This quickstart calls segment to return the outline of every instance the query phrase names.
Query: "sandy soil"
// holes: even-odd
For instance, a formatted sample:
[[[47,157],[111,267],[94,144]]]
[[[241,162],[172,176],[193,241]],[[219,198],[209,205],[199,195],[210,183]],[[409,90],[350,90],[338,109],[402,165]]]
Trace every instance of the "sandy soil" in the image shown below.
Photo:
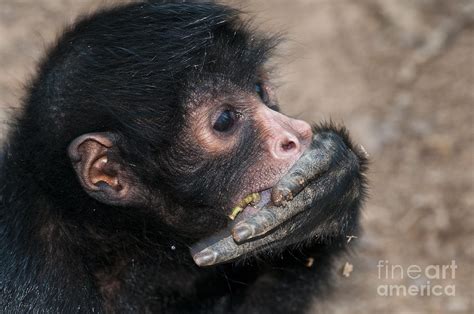
[[[474,37],[472,0],[357,0],[235,1],[229,2],[256,16],[255,22],[261,29],[284,32],[288,41],[282,45],[277,62],[282,66],[278,80],[282,85],[279,93],[282,106],[286,112],[310,121],[334,120],[345,124],[358,142],[366,148],[372,159],[369,176],[371,188],[370,197],[363,214],[364,236],[351,241],[359,248],[346,260],[355,266],[350,278],[339,278],[336,296],[325,307],[329,313],[474,313],[474,267],[474,190]],[[87,13],[98,6],[109,5],[114,1],[72,0],[1,0],[0,5],[0,107],[0,119],[8,126],[8,108],[18,108],[24,82],[34,70],[34,64],[61,28],[81,13]],[[423,271],[430,265],[449,265],[453,259],[458,266],[453,279],[449,271],[446,279],[435,279],[433,271],[412,280],[405,272],[403,279],[397,270],[393,276],[379,278],[377,265],[380,261],[405,268],[417,264]],[[428,283],[444,288],[455,285],[455,296],[380,296],[380,286],[385,284],[422,287]],[[314,304],[315,311],[322,305]]]

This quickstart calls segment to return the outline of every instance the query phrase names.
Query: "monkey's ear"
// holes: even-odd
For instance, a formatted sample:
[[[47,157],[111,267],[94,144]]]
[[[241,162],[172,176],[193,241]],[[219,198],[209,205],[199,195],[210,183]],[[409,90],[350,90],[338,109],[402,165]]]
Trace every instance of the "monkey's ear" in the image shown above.
[[[101,202],[112,205],[119,205],[123,206],[135,204],[139,201],[139,197],[137,183],[133,178],[129,170],[125,168],[121,162],[115,142],[117,138],[113,133],[103,132],[105,133],[90,133],[82,135],[71,142],[68,148],[68,154],[81,184],[85,191],[92,197]]]

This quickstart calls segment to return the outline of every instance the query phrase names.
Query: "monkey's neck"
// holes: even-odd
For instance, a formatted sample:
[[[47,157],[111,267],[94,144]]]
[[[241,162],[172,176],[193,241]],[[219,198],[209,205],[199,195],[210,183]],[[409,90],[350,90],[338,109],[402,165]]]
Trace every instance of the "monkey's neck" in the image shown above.
[[[191,265],[192,261],[188,249],[175,244],[174,249],[164,241],[160,243],[157,238],[135,239],[139,235],[122,232],[119,226],[114,235],[111,229],[98,229],[104,217],[94,224],[75,224],[75,220],[62,218],[60,205],[51,201],[48,196],[33,184],[18,185],[18,180],[13,184],[6,183],[3,187],[0,215],[2,219],[0,226],[0,260],[11,267],[2,270],[3,279],[13,283],[17,287],[24,287],[45,294],[44,299],[48,298],[47,293],[63,296],[74,309],[80,306],[85,309],[105,309],[109,307],[112,313],[115,301],[124,298],[131,298],[125,301],[130,304],[139,303],[149,296],[141,294],[133,295],[138,291],[159,291],[165,282],[167,291],[178,293],[188,288],[175,285],[164,276],[172,271],[176,273],[176,278],[182,278],[185,272],[187,278],[199,276]],[[27,274],[36,274],[25,282],[26,277],[17,275],[18,269]],[[144,225],[136,225],[138,230]],[[37,295],[40,300],[44,295]],[[184,281],[177,280],[178,285]]]

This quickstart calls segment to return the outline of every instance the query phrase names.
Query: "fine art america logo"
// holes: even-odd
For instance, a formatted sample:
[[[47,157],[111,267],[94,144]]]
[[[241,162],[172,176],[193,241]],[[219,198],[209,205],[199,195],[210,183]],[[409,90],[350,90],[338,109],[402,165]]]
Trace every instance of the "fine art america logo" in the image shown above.
[[[377,264],[378,272],[378,279],[392,282],[397,281],[397,284],[382,284],[377,286],[377,294],[381,296],[455,296],[455,287],[454,282],[457,265],[453,259],[450,264],[442,265],[432,265],[422,266],[414,264],[406,266],[396,264],[392,264],[387,260],[379,260]],[[408,280],[411,284],[405,284]]]

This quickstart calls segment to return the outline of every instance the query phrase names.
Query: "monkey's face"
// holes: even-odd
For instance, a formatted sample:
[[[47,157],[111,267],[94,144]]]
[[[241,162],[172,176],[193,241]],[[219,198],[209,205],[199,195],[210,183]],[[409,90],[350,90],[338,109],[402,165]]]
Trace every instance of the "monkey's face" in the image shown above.
[[[228,216],[237,205],[245,212],[240,217],[251,214],[256,209],[241,202],[250,193],[259,193],[264,200],[268,201],[271,189],[296,161],[311,142],[312,130],[308,123],[281,114],[278,110],[278,104],[271,84],[264,79],[259,78],[245,86],[234,84],[228,80],[222,79],[190,89],[185,100],[184,124],[169,146],[153,148],[159,152],[146,170],[134,171],[134,163],[143,164],[153,158],[148,157],[132,162],[122,155],[119,147],[125,144],[122,138],[110,133],[87,134],[76,139],[69,147],[69,153],[83,187],[92,196],[100,201],[114,205],[127,206],[138,206],[158,215],[160,219],[174,228],[195,236],[211,233],[229,222]],[[147,151],[146,147],[138,147],[141,152]]]
[[[172,180],[173,191],[187,206],[208,208],[199,212],[203,215],[227,217],[237,205],[247,214],[256,209],[241,202],[250,193],[260,193],[261,197],[268,200],[271,188],[296,161],[311,142],[312,133],[310,125],[303,121],[291,118],[280,113],[278,109],[278,104],[271,84],[262,79],[258,80],[249,86],[239,87],[228,82],[224,83],[214,82],[211,88],[199,88],[190,94],[186,117],[187,124],[178,138],[176,146],[169,157],[179,161],[179,166]]]

